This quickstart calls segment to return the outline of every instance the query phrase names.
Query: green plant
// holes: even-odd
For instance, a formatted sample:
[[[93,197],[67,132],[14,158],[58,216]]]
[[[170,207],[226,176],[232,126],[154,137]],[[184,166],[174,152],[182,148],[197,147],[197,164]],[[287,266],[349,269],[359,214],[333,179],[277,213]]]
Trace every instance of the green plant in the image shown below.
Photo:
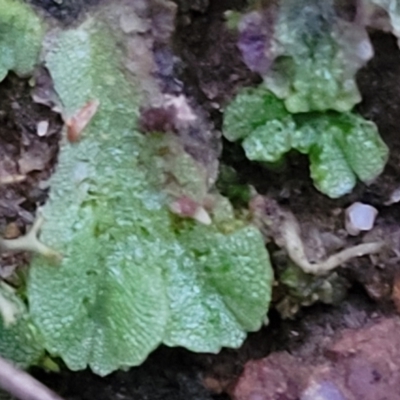
[[[115,44],[124,42],[123,33],[108,22],[113,18],[98,16],[85,21],[81,26],[55,33],[44,59],[63,105],[63,115],[70,121],[86,104],[99,103],[98,110],[77,142],[62,141],[56,172],[50,179],[50,197],[42,211],[44,219],[36,224],[28,236],[14,241],[0,240],[0,246],[7,249],[23,248],[38,251],[30,267],[26,290],[19,290],[29,300],[16,324],[0,324],[0,352],[26,366],[38,360],[45,349],[52,355],[61,357],[71,370],[89,367],[102,376],[116,369],[140,364],[152,350],[162,343],[172,346],[183,346],[194,351],[217,352],[222,346],[239,347],[248,331],[259,330],[269,306],[273,273],[261,233],[254,227],[235,217],[230,203],[216,192],[210,193],[202,165],[187,153],[177,137],[167,134],[140,134],[136,127],[145,83],[125,69],[123,51]],[[213,206],[209,209],[211,223],[207,225],[171,213],[171,202],[177,199],[190,198],[201,202],[204,197],[211,197]],[[16,304],[22,301],[15,292],[9,302]],[[28,327],[33,334],[26,340]],[[37,236],[40,227],[41,233],[40,242]]]
[[[2,81],[10,69],[21,75],[30,73],[38,60],[38,57],[44,32],[40,19],[32,11],[29,6],[17,0],[0,0],[0,81]]]
[[[310,172],[316,187],[322,192],[333,198],[337,198],[351,191],[355,184],[357,178],[367,183],[371,181],[381,173],[387,160],[388,154],[387,147],[380,137],[375,124],[353,113],[320,112],[292,114],[286,110],[284,103],[262,85],[257,88],[246,88],[239,92],[236,97],[225,109],[223,127],[224,136],[231,141],[242,140],[242,144],[247,156],[250,160],[273,163],[279,161],[289,150],[294,149],[304,154],[308,154],[310,161]]]
[[[335,110],[341,112],[350,111],[361,99],[355,79],[355,74],[373,55],[373,49],[364,25],[359,17],[350,16],[347,8],[331,0],[318,1],[310,0],[280,0],[276,2],[253,2],[254,11],[244,15],[238,25],[239,31],[239,46],[244,60],[248,67],[262,76],[265,84],[276,96],[283,100],[287,109],[293,113],[314,111]],[[361,2],[354,7],[362,7]],[[391,0],[380,0],[387,3]],[[356,12],[362,14],[361,9]]]

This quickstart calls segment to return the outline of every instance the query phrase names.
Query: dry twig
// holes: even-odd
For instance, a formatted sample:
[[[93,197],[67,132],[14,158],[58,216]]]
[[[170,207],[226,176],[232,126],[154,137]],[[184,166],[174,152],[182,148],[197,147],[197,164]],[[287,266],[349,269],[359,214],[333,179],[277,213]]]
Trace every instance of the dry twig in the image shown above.
[[[64,400],[44,385],[27,373],[17,368],[7,361],[0,357],[0,387],[14,396],[21,400]]]

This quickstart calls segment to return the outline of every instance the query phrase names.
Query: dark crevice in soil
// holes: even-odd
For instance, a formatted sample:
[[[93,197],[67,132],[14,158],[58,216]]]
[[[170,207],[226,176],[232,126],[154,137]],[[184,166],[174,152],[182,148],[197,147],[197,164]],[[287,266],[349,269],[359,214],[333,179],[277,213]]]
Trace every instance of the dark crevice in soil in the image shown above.
[[[202,383],[200,362],[197,355],[183,349],[177,348],[159,347],[140,367],[132,368],[127,372],[119,371],[103,378],[93,374],[89,371],[74,372],[66,371],[61,374],[48,374],[40,370],[33,371],[35,376],[69,400],[78,399],[88,399],[109,400],[113,399],[158,400],[226,400],[226,395],[220,394],[211,395]],[[215,356],[202,355],[203,365],[209,364],[208,357],[215,358]]]
[[[357,81],[362,97],[362,103],[356,108],[364,117],[375,122],[383,139],[390,148],[390,158],[383,174],[371,185],[366,189],[365,198],[374,203],[385,201],[396,187],[400,187],[400,137],[398,130],[400,119],[400,54],[395,37],[389,34],[377,32],[372,34],[371,38],[375,53],[374,58],[357,74]]]
[[[239,87],[250,85],[260,81],[259,77],[248,70],[241,58],[237,44],[237,34],[226,27],[224,14],[226,10],[242,9],[248,4],[245,0],[225,1],[211,1],[205,13],[192,10],[187,11],[181,4],[176,32],[174,36],[174,43],[173,47],[176,54],[182,59],[184,66],[181,77],[189,94],[197,99],[198,103],[210,114],[217,127],[220,128],[221,116],[221,107],[228,102]]]

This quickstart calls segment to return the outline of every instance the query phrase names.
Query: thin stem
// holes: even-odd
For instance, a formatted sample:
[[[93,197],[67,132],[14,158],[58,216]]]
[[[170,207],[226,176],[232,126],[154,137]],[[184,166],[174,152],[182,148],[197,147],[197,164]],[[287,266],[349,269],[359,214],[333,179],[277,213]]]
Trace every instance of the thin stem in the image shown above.
[[[285,212],[281,227],[281,232],[283,241],[283,245],[286,249],[290,257],[304,272],[318,275],[326,273],[348,261],[353,258],[376,253],[380,251],[385,246],[385,242],[376,242],[366,243],[354,246],[341,251],[329,257],[326,260],[311,264],[307,258],[303,242],[301,238],[300,227],[296,219],[293,214],[289,212]]]
[[[11,363],[0,357],[0,387],[14,396],[21,400],[64,400],[44,385],[27,373],[15,367]]]
[[[39,232],[43,224],[44,220],[43,216],[39,214],[35,221],[33,225],[26,235],[13,239],[4,239],[0,238],[0,249],[11,251],[28,251],[38,253],[44,256],[57,260],[61,260],[61,255],[41,242],[38,238]]]

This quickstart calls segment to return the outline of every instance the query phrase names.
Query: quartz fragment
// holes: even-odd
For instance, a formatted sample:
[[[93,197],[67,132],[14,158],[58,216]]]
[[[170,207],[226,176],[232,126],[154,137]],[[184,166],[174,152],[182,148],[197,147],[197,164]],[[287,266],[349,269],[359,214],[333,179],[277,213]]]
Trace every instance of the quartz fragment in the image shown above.
[[[376,217],[378,213],[377,209],[370,205],[361,203],[360,202],[356,202],[346,209],[346,215],[345,226],[347,231],[350,235],[354,236],[358,235],[362,231],[367,231],[371,230],[374,224]]]

